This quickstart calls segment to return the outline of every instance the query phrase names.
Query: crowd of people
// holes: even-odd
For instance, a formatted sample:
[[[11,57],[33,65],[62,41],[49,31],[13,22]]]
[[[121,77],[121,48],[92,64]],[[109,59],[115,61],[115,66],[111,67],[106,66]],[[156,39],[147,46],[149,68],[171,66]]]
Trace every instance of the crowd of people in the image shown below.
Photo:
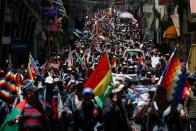
[[[48,131],[52,130],[83,131],[112,131],[125,131],[134,130],[134,123],[141,125],[141,130],[145,131],[149,130],[156,131],[167,131],[196,130],[196,89],[195,85],[196,79],[194,75],[189,75],[189,81],[192,86],[192,91],[181,103],[176,106],[171,105],[167,100],[167,94],[164,88],[156,85],[165,68],[170,56],[170,52],[165,52],[151,40],[142,41],[142,30],[140,21],[135,19],[120,19],[117,15],[112,16],[105,10],[100,10],[86,16],[83,34],[75,34],[78,38],[73,45],[58,52],[53,53],[52,57],[41,66],[37,61],[37,66],[41,73],[34,80],[30,80],[26,74],[23,66],[16,70],[10,67],[5,71],[1,70],[1,79],[3,80],[6,73],[10,70],[14,70],[22,76],[23,82],[16,95],[9,99],[0,98],[0,131],[8,129],[12,126],[17,125],[19,130],[30,131]],[[111,84],[112,92],[105,96],[102,107],[98,106],[94,98],[93,90],[89,87],[82,87],[97,65],[104,52],[107,52],[111,64],[111,68],[114,75],[114,80]],[[132,55],[123,55],[127,49],[137,49],[144,52]],[[135,74],[134,77],[126,75],[130,73]],[[21,113],[16,114],[16,109],[21,110]],[[15,113],[14,117],[11,116]]]

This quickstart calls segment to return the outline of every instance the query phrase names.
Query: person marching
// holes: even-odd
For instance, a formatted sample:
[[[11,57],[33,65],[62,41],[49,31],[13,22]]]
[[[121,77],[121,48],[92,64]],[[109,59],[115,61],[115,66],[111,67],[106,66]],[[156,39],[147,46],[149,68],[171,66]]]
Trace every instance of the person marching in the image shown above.
[[[48,116],[46,103],[42,102],[39,101],[38,94],[38,88],[32,84],[29,85],[24,87],[26,88],[23,89],[24,96],[24,100],[17,104],[15,109],[13,109],[11,113],[7,118],[0,129],[2,131],[12,130],[29,131],[50,131],[49,119]],[[13,117],[13,119],[10,118]],[[14,126],[15,125],[17,126]]]
[[[126,86],[122,84],[118,84],[117,87],[118,88],[113,89],[111,94],[104,99],[103,103],[103,107],[102,111],[104,126],[104,131],[128,131],[130,130],[128,124],[127,117],[125,111],[125,109],[121,100],[121,99],[123,92],[123,88]]]

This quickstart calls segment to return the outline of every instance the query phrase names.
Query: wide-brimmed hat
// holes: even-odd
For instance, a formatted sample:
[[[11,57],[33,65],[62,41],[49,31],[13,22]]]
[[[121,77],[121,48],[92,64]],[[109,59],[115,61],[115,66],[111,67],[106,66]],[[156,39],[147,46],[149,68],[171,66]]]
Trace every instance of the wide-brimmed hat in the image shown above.
[[[37,91],[40,89],[34,85],[34,81],[30,80],[31,79],[26,79],[24,82],[24,86],[21,88],[24,94],[27,94],[31,92]]]
[[[112,90],[112,93],[117,93],[121,91],[122,91],[125,86],[124,84],[120,84],[113,87],[115,88]]]
[[[66,71],[72,71],[72,68],[70,67],[66,69],[68,70]]]
[[[52,82],[59,82],[61,80],[58,78],[54,78],[54,81]]]
[[[24,93],[26,94],[39,91],[39,88],[34,85],[32,85],[28,86],[28,87],[24,89]]]
[[[53,80],[54,81],[52,77],[50,76],[48,76],[47,78],[46,76],[45,83],[49,84],[53,84]]]
[[[24,90],[30,86],[34,84],[32,83],[35,82],[29,79],[26,79],[24,82],[24,84],[22,88],[22,90]]]

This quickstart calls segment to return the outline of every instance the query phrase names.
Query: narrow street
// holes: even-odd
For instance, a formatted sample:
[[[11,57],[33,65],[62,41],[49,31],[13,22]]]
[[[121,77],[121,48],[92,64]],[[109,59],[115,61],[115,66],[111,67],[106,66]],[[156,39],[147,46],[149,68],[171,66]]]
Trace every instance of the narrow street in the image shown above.
[[[23,0],[0,0],[0,7],[0,107],[0,131],[98,131],[196,131],[196,125],[196,28],[196,1],[192,0],[79,0],[31,0],[27,1]]]

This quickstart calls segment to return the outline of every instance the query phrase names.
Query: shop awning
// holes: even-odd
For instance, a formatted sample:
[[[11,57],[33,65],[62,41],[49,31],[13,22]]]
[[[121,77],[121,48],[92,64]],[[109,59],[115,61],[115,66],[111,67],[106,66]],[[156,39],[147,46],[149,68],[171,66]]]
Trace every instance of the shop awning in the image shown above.
[[[164,33],[163,38],[176,38],[178,35],[174,25],[172,25],[170,26],[166,29]]]

